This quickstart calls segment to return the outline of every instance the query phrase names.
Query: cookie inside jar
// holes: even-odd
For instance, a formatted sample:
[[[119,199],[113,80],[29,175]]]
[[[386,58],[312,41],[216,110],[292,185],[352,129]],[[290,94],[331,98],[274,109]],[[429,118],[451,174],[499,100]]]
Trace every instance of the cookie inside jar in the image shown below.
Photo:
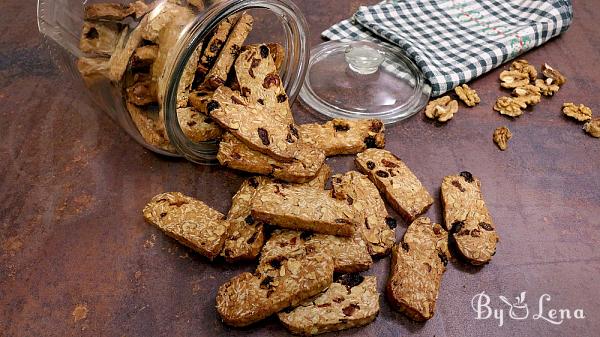
[[[148,148],[159,153],[186,157],[197,162],[213,162],[217,153],[218,143],[225,133],[224,127],[209,114],[210,102],[216,90],[230,90],[247,102],[263,105],[270,110],[291,114],[289,97],[294,98],[300,87],[307,55],[304,21],[294,13],[294,5],[287,1],[267,1],[259,3],[248,1],[157,1],[150,3],[138,1],[127,4],[99,3],[86,5],[80,43],[81,55],[77,62],[80,73],[88,86],[98,96],[112,99],[112,117],[133,130],[130,134]],[[265,81],[271,83],[272,89],[264,87]]]

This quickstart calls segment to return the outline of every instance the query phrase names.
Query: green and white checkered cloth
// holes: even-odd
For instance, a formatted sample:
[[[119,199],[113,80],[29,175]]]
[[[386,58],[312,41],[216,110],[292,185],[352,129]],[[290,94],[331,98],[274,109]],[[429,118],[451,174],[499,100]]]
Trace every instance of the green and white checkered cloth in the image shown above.
[[[573,15],[571,0],[425,0],[418,1],[407,0],[403,1],[385,1],[373,6],[361,6],[351,19],[342,21],[322,33],[325,38],[342,41],[359,40],[386,41],[402,49],[421,69],[432,88],[432,96],[438,96],[491,70],[525,52],[544,43],[567,30],[571,23]]]

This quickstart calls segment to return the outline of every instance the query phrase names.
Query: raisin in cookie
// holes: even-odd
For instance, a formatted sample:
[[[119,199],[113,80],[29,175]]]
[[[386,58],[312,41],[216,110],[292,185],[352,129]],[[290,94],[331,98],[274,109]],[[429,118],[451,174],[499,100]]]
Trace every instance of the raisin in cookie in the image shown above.
[[[282,259],[304,254],[311,249],[329,254],[333,259],[335,273],[347,273],[368,270],[372,263],[371,257],[364,242],[360,236],[356,235],[352,237],[344,237],[322,234],[317,234],[309,232],[302,232],[290,230],[281,230],[277,229],[273,233],[262,249],[259,264],[278,263]]]
[[[432,224],[429,218],[421,217],[410,224],[401,242],[394,246],[392,253],[392,258],[390,274],[386,290],[387,296],[394,307],[416,321],[422,321],[430,319],[434,313],[442,276],[445,271],[448,259],[447,254],[448,233],[438,224]]]
[[[379,120],[374,119],[364,120],[356,120],[334,119],[323,124],[314,123],[299,125],[298,129],[304,142],[324,151],[326,156],[332,156],[346,154],[355,154],[363,151],[369,148],[383,148],[385,144],[385,140],[384,133],[385,129],[383,123]]]
[[[234,25],[215,62],[206,75],[203,85],[213,89],[217,88],[225,83],[228,74],[235,60],[238,56],[241,47],[252,29],[253,21],[253,17],[247,13],[243,13]]]
[[[444,212],[445,225],[451,234],[450,241],[455,244],[458,251],[464,258],[472,264],[477,265],[488,263],[495,253],[498,239],[494,224],[482,196],[480,180],[475,177],[470,173],[465,171],[457,175],[448,176],[443,179],[441,190],[441,195]]]
[[[300,138],[296,125],[292,122],[279,118],[266,106],[249,104],[245,99],[228,87],[222,86],[216,90],[207,106],[208,113],[223,127],[227,129],[250,148],[268,155],[279,161],[290,162],[294,160]]]
[[[402,161],[389,151],[378,149],[369,149],[357,155],[355,162],[360,171],[367,174],[380,191],[384,194],[387,200],[397,212],[410,221],[414,220],[417,216],[425,212],[433,202],[433,199],[418,179],[406,165]]]
[[[361,236],[367,244],[371,255],[380,257],[388,254],[395,241],[395,234],[396,220],[389,216],[384,203],[375,185],[371,182],[367,176],[355,171],[351,171],[344,174],[339,174],[332,177],[332,192],[335,197],[346,202],[358,213],[359,217],[363,220],[358,228]]]
[[[178,241],[184,245],[211,259],[217,256],[221,250],[225,239],[229,223],[224,220],[224,215],[208,206],[202,202],[178,192],[170,192],[157,195],[144,207],[143,212],[145,220],[154,225],[171,237]]]
[[[307,335],[314,335],[322,333],[347,329],[366,325],[375,320],[379,311],[379,294],[377,290],[377,281],[375,276],[363,276],[355,274],[345,274],[340,277],[321,294],[313,299],[304,302],[291,311],[282,311],[277,316],[287,329],[296,334]]]

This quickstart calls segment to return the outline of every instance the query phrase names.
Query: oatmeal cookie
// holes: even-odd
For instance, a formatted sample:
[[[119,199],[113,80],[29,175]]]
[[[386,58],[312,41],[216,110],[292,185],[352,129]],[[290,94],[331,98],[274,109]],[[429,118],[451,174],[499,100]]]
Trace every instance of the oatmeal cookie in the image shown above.
[[[496,251],[498,236],[493,222],[482,196],[480,181],[470,173],[465,171],[457,175],[448,176],[443,179],[441,190],[441,195],[446,229],[450,231],[450,239],[456,246],[459,253],[471,264],[480,265],[488,263]]]
[[[341,200],[345,200],[357,213],[361,219],[364,219],[357,230],[366,243],[371,255],[379,257],[389,254],[391,248],[395,241],[395,229],[397,225],[396,220],[388,215],[387,210],[378,190],[375,185],[371,182],[367,176],[355,171],[351,171],[344,174],[337,174],[332,177],[332,192],[335,197]]]
[[[144,207],[143,214],[146,221],[154,225],[171,237],[202,255],[212,259],[218,255],[222,248],[226,235],[229,226],[229,222],[224,220],[224,215],[208,206],[202,202],[178,192],[170,192],[157,195]]]
[[[392,251],[392,257],[390,275],[386,290],[387,297],[395,308],[415,321],[424,321],[433,317],[442,277],[448,261],[448,233],[438,224],[432,223],[428,217],[420,217],[410,224],[401,242],[395,245]]]
[[[357,155],[355,162],[359,170],[367,175],[385,197],[392,207],[406,219],[410,221],[414,220],[417,216],[425,212],[433,202],[433,199],[418,179],[408,167],[397,157],[389,151],[378,149],[369,149]]]
[[[200,76],[199,81],[200,83],[204,81],[206,75],[212,67],[224,44],[231,30],[231,29],[239,18],[238,16],[231,16],[221,21],[207,42],[197,67],[197,76]]]
[[[201,142],[219,139],[222,135],[223,131],[211,118],[201,113],[192,107],[187,107],[185,108],[178,108],[177,111],[179,123],[182,130],[186,137],[187,137],[194,142]]]
[[[375,320],[379,311],[379,294],[377,290],[377,281],[375,276],[363,276],[355,274],[345,274],[329,286],[327,290],[313,299],[305,301],[289,312],[283,311],[278,314],[278,318],[288,330],[295,334],[308,335],[314,335],[322,333],[342,330],[366,325]]]
[[[109,57],[114,51],[123,28],[121,24],[112,22],[84,22],[80,42],[80,50],[84,53]]]
[[[355,154],[363,151],[369,148],[383,148],[385,145],[385,128],[382,122],[376,119],[356,120],[334,119],[323,124],[314,123],[298,125],[300,135],[304,142],[324,151],[326,156],[331,156],[347,154]]]
[[[216,308],[221,318],[226,324],[238,327],[246,326],[270,316],[288,307],[293,307],[318,294],[331,284],[333,279],[333,261],[329,255],[318,252],[312,252],[305,255],[287,259],[274,266],[268,265],[259,267],[254,274],[246,272],[233,278],[219,287],[216,298]]]

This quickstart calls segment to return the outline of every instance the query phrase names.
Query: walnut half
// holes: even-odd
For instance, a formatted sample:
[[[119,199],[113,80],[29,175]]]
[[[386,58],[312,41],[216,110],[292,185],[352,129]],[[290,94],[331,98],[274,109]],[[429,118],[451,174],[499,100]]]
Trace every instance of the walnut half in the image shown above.
[[[560,87],[557,85],[552,83],[552,79],[548,79],[544,80],[540,79],[535,80],[535,85],[539,88],[541,93],[545,96],[552,96],[558,91]]]
[[[592,119],[592,110],[588,107],[582,104],[578,105],[571,103],[564,103],[562,111],[566,115],[575,119],[579,121],[588,121]]]
[[[507,127],[503,126],[496,128],[493,134],[493,140],[502,151],[506,150],[508,146],[508,140],[512,137],[512,133],[511,132]]]
[[[467,84],[463,84],[462,86],[458,86],[454,89],[459,98],[464,102],[467,106],[472,107],[479,103],[480,103],[480,99],[476,91],[470,88]]]
[[[452,100],[449,96],[445,96],[429,102],[425,110],[425,114],[428,118],[432,119],[436,119],[440,122],[445,122],[451,119],[458,110],[458,103],[456,100]]]
[[[557,70],[553,68],[549,65],[546,62],[542,67],[542,71],[544,75],[548,79],[552,79],[552,83],[561,86],[566,82],[566,77],[563,75]]]
[[[530,83],[529,80],[529,74],[514,70],[505,70],[500,73],[499,77],[502,82],[501,86],[505,88],[512,88],[521,87],[526,85]]]
[[[526,108],[527,104],[517,98],[511,97],[503,96],[498,98],[494,106],[494,110],[498,111],[501,114],[513,117],[517,117],[523,114],[522,109]]]
[[[584,124],[583,128],[587,133],[593,137],[600,138],[600,118],[596,118]]]
[[[528,60],[522,59],[520,59],[513,62],[510,67],[510,70],[518,71],[522,73],[528,74],[529,77],[531,81],[535,81],[538,75],[536,68],[527,61]]]
[[[518,87],[513,90],[513,95],[523,102],[529,105],[533,105],[537,104],[541,101],[541,97],[540,90],[537,86],[529,84],[522,87]]]

